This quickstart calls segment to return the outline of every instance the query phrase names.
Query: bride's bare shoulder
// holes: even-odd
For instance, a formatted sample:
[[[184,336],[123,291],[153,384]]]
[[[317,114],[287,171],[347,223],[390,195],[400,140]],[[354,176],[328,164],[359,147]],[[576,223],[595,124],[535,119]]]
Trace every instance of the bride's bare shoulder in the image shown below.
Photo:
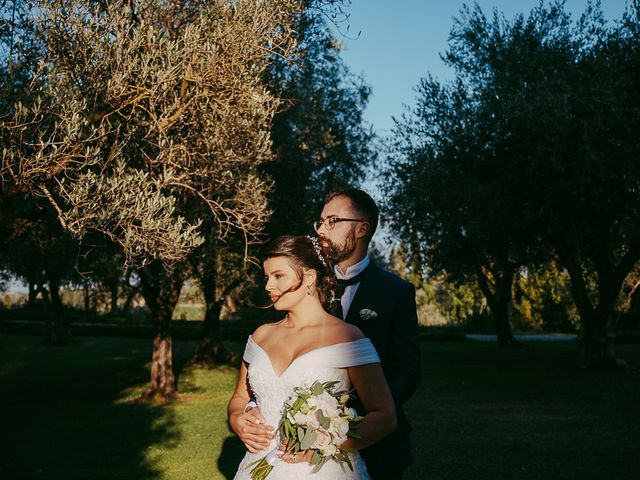
[[[334,343],[350,342],[364,338],[366,337],[359,328],[336,317],[331,316],[328,321],[333,331]]]
[[[278,322],[274,323],[267,323],[260,326],[251,334],[251,338],[257,343],[259,343],[271,334],[276,326],[282,322]]]

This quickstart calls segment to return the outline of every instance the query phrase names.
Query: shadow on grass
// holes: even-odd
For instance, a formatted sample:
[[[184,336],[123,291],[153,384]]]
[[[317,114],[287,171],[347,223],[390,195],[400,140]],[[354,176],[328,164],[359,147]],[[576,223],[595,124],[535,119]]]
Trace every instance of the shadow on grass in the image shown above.
[[[179,432],[172,411],[165,407],[132,402],[123,397],[123,392],[137,393],[130,387],[147,383],[151,341],[141,339],[79,338],[71,347],[55,348],[42,346],[40,337],[0,335],[0,382],[3,392],[0,396],[0,409],[2,416],[0,442],[0,461],[3,478],[15,480],[30,479],[153,480],[161,476],[153,461],[154,448],[160,446],[169,447],[179,441]],[[187,359],[180,359],[178,364],[184,364]]]
[[[225,479],[230,480],[234,477],[239,465],[243,458],[246,452],[246,448],[237,436],[231,436],[233,437],[226,438],[223,444],[221,453],[218,459],[218,465],[219,471],[223,474]]]
[[[576,343],[532,343],[521,349],[501,349],[494,344],[470,342],[423,342],[423,379],[416,394],[406,403],[406,410],[413,427],[412,440],[415,463],[407,470],[406,480],[451,480],[464,479],[485,480],[504,479],[508,480],[569,479],[594,480],[605,478],[630,480],[640,478],[640,401],[640,373],[636,366],[626,374],[585,371],[579,368],[580,346]],[[617,352],[634,366],[640,365],[640,345],[620,345]]]

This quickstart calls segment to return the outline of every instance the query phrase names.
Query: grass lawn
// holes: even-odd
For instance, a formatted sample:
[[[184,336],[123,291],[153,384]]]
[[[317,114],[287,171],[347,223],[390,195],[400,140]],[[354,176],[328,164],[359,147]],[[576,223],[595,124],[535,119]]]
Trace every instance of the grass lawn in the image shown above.
[[[226,422],[226,403],[234,385],[236,372],[228,367],[209,370],[184,368],[196,344],[182,341],[176,345],[176,368],[183,400],[167,406],[152,406],[132,402],[146,385],[151,345],[150,340],[97,337],[77,338],[73,347],[42,347],[39,337],[0,335],[0,476],[4,479],[213,480],[231,478],[243,453],[241,444],[229,432]],[[500,349],[492,344],[467,342],[423,342],[424,376],[421,388],[406,406],[415,428],[413,436],[416,461],[407,473],[407,479],[640,479],[640,345],[619,345],[619,354],[635,366],[627,375],[586,372],[578,369],[579,349],[574,343],[537,343],[517,351]]]

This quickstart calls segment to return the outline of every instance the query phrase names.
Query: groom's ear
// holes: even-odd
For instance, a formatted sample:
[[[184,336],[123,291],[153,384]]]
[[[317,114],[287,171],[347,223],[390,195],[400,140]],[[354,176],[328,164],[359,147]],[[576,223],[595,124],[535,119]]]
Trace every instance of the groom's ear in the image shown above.
[[[366,239],[369,235],[370,230],[370,226],[368,222],[358,222],[357,224],[355,234],[356,232],[356,238],[364,238]]]

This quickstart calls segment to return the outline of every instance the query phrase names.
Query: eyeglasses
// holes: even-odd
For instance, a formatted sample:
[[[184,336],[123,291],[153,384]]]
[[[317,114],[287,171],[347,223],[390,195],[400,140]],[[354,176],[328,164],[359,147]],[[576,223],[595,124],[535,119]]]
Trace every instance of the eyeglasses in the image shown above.
[[[343,222],[356,222],[369,223],[364,220],[358,219],[344,218],[332,216],[325,219],[319,219],[314,221],[313,225],[316,232],[321,228],[324,223],[326,230],[332,230],[335,226],[336,223]]]

